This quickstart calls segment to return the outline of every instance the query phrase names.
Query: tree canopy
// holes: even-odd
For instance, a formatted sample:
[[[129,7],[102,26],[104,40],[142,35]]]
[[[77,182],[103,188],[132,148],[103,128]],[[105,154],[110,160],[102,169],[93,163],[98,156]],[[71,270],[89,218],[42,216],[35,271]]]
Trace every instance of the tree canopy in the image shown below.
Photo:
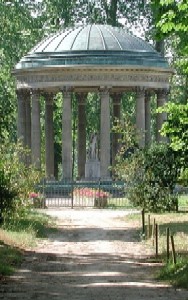
[[[171,84],[181,86],[182,92],[182,100],[185,104],[187,100],[188,76],[188,67],[187,63],[188,49],[187,37],[188,27],[187,21],[188,13],[188,4],[186,0],[152,0],[148,1],[140,0],[129,0],[127,1],[121,0],[39,0],[35,1],[31,0],[0,0],[0,15],[1,19],[0,36],[0,136],[1,143],[7,137],[12,140],[16,140],[16,105],[15,82],[11,73],[14,66],[42,37],[61,28],[65,28],[75,24],[92,23],[110,24],[117,26],[126,26],[131,30],[132,25],[139,31],[143,26],[146,30],[145,35],[156,47],[159,51],[163,50],[164,39],[170,40],[173,49],[172,54],[176,58],[174,66],[179,74],[183,73],[185,76],[182,80],[176,77]],[[178,102],[180,98],[179,90],[172,93],[172,100]],[[88,126],[95,128],[96,122]],[[56,109],[57,114],[61,107]],[[89,102],[92,102],[90,97]],[[132,109],[127,110],[132,112]]]

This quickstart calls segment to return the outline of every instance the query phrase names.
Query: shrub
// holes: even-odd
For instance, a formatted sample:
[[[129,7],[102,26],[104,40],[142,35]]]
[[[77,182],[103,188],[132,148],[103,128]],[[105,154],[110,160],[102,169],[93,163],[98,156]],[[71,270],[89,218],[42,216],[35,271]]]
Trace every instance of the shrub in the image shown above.
[[[0,146],[0,207],[3,217],[10,217],[10,213],[22,213],[23,209],[29,205],[29,194],[34,188],[36,184],[40,180],[41,176],[41,171],[37,170],[31,165],[27,166],[22,162],[20,158],[28,156],[28,150],[23,148],[23,146],[19,143],[16,144],[8,142],[8,141],[1,145]]]
[[[10,174],[6,174],[1,164],[0,165],[0,223],[4,222],[3,221],[3,215],[10,210],[13,211],[15,207],[15,203],[14,202],[16,198],[17,194],[17,191],[13,189],[11,185]]]
[[[162,211],[168,210],[168,211],[177,209],[177,196],[173,192],[179,174],[178,161],[174,151],[166,144],[154,144],[150,147],[142,150],[136,149],[123,159],[121,163],[121,176],[126,180],[127,184],[127,191],[129,200],[136,206],[139,206],[153,212]]]

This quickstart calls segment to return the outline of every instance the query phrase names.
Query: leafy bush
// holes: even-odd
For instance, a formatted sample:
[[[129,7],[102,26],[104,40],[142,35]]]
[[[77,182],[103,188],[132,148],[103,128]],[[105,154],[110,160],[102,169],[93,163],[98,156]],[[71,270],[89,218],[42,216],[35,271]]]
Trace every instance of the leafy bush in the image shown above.
[[[139,206],[153,212],[169,210],[168,211],[177,209],[177,196],[173,192],[179,174],[178,161],[174,151],[166,144],[154,144],[149,148],[138,150],[140,149],[136,148],[125,157],[125,155],[116,167],[119,172],[119,174],[127,183],[128,198],[135,206]]]
[[[24,208],[28,206],[29,202],[29,195],[31,191],[33,191],[36,184],[40,180],[41,176],[41,171],[37,170],[31,165],[27,166],[21,161],[20,157],[27,157],[28,153],[28,150],[24,149],[20,143],[16,144],[10,143],[8,141],[1,145],[0,146],[0,207],[3,217],[10,217],[10,214],[22,212]]]
[[[11,185],[10,174],[6,174],[1,164],[0,165],[0,223],[2,223],[3,219],[3,215],[8,211],[13,210],[15,205],[14,201],[17,195],[17,191],[13,189]]]
[[[182,258],[178,259],[177,264],[172,264],[174,263],[170,262],[164,265],[164,266],[161,270],[158,276],[158,279],[162,280],[166,280],[171,282],[174,286],[188,289],[188,260],[186,259],[180,259]]]

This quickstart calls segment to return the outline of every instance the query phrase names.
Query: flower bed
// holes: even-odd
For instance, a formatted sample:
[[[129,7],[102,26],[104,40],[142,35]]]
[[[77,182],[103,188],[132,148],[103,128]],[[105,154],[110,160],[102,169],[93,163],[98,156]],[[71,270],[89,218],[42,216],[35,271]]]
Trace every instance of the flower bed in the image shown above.
[[[44,208],[46,207],[45,203],[45,199],[44,199],[43,195],[42,195],[39,193],[31,192],[33,193],[30,193],[29,197],[31,200],[31,205],[35,208]]]
[[[107,206],[107,200],[109,196],[109,193],[102,190],[92,188],[88,188],[87,187],[83,188],[75,188],[73,192],[74,202],[79,200],[82,199],[84,200],[86,206],[90,205],[96,207],[103,208]]]

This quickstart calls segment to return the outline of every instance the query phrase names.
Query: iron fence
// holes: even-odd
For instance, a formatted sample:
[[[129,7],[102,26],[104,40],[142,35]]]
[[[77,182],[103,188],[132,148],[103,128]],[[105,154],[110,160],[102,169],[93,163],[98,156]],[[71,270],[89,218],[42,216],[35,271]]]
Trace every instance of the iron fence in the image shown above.
[[[44,196],[45,202],[46,207],[109,207],[127,207],[130,205],[128,200],[126,197],[126,185],[123,181],[100,180],[79,181],[67,180],[58,181],[54,180],[44,180],[37,188],[40,193]]]
[[[43,196],[43,201],[41,206],[52,207],[97,207],[102,208],[107,207],[111,208],[120,207],[128,208],[133,206],[129,201],[127,195],[127,187],[125,182],[121,181],[116,181],[101,179],[99,180],[78,181],[70,180],[63,180],[59,181],[55,180],[44,180],[37,187],[38,192]],[[178,194],[178,202],[179,210],[188,210],[188,187],[181,186],[177,185],[174,192]]]

